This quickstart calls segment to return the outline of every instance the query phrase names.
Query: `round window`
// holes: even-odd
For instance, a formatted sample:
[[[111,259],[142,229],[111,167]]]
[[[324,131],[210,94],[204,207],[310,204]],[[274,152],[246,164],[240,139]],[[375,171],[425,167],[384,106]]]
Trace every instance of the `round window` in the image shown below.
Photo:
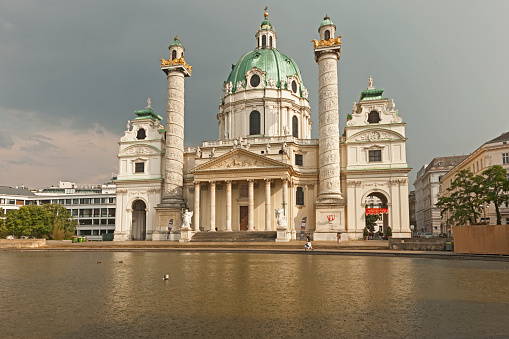
[[[291,87],[292,85],[292,91],[295,93],[297,93],[297,85],[296,81],[293,81]]]
[[[250,82],[251,87],[257,87],[260,83],[260,77],[256,74],[251,77]]]

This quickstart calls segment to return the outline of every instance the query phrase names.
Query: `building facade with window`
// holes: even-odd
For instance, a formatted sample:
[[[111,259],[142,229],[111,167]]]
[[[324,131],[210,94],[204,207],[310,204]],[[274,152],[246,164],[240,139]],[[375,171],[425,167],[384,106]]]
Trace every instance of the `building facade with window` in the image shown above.
[[[281,241],[295,239],[305,219],[306,232],[311,233],[314,240],[336,240],[337,232],[342,232],[344,240],[362,238],[368,201],[377,200],[383,210],[381,224],[384,233],[390,225],[395,237],[410,237],[408,202],[408,166],[406,162],[406,146],[405,125],[393,102],[383,97],[383,89],[376,89],[370,77],[367,89],[361,92],[359,104],[355,103],[347,118],[347,124],[341,136],[339,129],[337,66],[341,52],[341,40],[335,34],[336,25],[326,16],[318,29],[320,41],[314,40],[313,52],[318,65],[319,97],[317,118],[320,139],[311,139],[312,121],[307,89],[295,61],[276,49],[277,41],[275,30],[266,14],[255,35],[255,49],[241,56],[223,83],[217,116],[219,131],[217,140],[205,141],[200,145],[184,148],[184,83],[191,75],[191,68],[184,60],[184,48],[178,37],[169,45],[170,60],[161,59],[161,67],[168,80],[166,126],[159,124],[162,119],[148,104],[145,110],[136,112],[137,118],[129,122],[126,131],[119,144],[119,174],[117,180],[117,208],[115,240],[129,240],[143,234],[147,240],[178,240],[182,230],[182,214],[186,208],[193,212],[191,232],[276,231]],[[278,224],[274,209],[283,209],[287,224]]]
[[[448,232],[443,224],[441,218],[440,210],[435,206],[438,201],[439,195],[439,186],[442,177],[448,172],[462,161],[468,157],[466,154],[461,156],[439,157],[434,158],[431,163],[421,167],[414,182],[416,205],[416,225],[415,232],[439,234]]]
[[[61,181],[58,187],[52,187],[34,190],[29,190],[25,188],[20,188],[0,187],[0,208],[4,212],[0,213],[0,217],[5,217],[5,213],[11,209],[18,209],[22,206],[29,205],[59,204],[65,207],[71,214],[73,219],[77,221],[76,230],[76,234],[80,236],[85,236],[90,240],[101,240],[104,233],[114,233],[115,227],[116,201],[116,188],[114,184],[92,185],[79,185],[74,183]]]
[[[464,169],[471,171],[475,175],[481,175],[484,170],[494,165],[500,165],[509,172],[509,132],[505,132],[499,136],[483,144],[458,164],[442,177],[439,188],[440,196],[448,194],[447,191],[458,172]],[[493,225],[497,222],[495,207],[491,205],[482,206],[481,220]],[[502,224],[509,224],[509,208],[506,204],[499,207],[502,215]],[[453,225],[449,225],[446,221],[446,216],[443,217],[442,222],[445,228],[449,231]]]

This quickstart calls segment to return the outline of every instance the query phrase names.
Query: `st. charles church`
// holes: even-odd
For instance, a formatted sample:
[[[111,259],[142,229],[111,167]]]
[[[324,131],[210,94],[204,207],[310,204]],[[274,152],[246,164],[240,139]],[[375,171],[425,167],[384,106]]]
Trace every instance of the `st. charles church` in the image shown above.
[[[339,126],[337,65],[341,55],[342,43],[335,31],[337,26],[326,16],[318,29],[319,36],[313,40],[314,60],[318,64],[319,102],[313,114],[308,99],[308,92],[296,62],[278,50],[276,32],[265,13],[255,37],[255,49],[241,56],[223,83],[217,120],[219,128],[218,139],[184,149],[185,81],[191,81],[192,67],[186,63],[183,43],[176,37],[169,47],[169,59],[161,59],[161,69],[167,77],[168,86],[166,124],[162,124],[163,118],[152,109],[149,101],[145,109],[136,111],[119,143],[115,240],[143,239],[189,241],[197,232],[268,231],[277,232],[276,242],[297,239],[301,231],[311,235],[313,240],[335,240],[338,232],[344,241],[361,239],[367,214],[380,214],[380,228],[385,233],[390,226],[394,237],[409,237],[408,184],[405,126],[392,100],[383,97],[383,89],[374,87],[373,79],[369,79],[367,89],[361,91],[358,103],[354,102],[342,135]],[[318,123],[319,139],[311,139],[312,120]]]

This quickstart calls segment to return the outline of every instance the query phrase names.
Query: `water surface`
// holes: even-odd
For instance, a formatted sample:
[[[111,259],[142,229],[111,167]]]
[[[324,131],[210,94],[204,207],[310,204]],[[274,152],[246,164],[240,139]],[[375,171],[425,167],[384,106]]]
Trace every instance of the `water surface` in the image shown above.
[[[146,337],[214,337],[291,338],[302,337],[387,338],[417,337],[436,338],[507,338],[509,334],[509,263],[475,261],[345,256],[339,255],[287,254],[152,252],[25,252],[0,254],[0,330],[4,338],[71,338],[109,337],[127,338]],[[164,274],[170,274],[169,280],[163,281]]]

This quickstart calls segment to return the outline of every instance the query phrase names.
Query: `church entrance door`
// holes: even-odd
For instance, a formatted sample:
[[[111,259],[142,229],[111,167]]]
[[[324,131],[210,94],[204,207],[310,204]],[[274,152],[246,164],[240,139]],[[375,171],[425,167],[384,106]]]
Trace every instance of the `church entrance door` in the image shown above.
[[[146,234],[146,207],[145,203],[141,200],[137,200],[133,203],[132,222],[132,227],[131,236],[132,240],[145,240]]]
[[[240,223],[240,230],[243,231],[247,231],[248,227],[248,206],[240,206],[240,219],[239,217]]]

